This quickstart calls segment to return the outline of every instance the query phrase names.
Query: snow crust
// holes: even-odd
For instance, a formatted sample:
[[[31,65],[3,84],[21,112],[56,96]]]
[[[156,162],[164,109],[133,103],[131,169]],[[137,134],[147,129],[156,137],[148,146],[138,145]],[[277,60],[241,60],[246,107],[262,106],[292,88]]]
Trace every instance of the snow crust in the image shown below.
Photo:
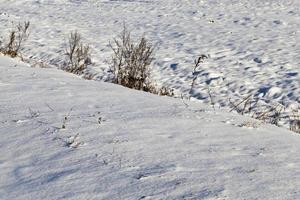
[[[114,199],[118,200],[157,199],[208,199],[213,200],[248,199],[291,200],[298,199],[300,195],[300,139],[299,135],[277,127],[263,124],[252,119],[219,110],[214,111],[208,107],[194,102],[183,102],[179,99],[157,96],[147,93],[132,90],[119,86],[101,82],[84,80],[74,75],[53,69],[30,68],[25,64],[0,56],[0,200],[37,199],[53,200],[60,199]]]

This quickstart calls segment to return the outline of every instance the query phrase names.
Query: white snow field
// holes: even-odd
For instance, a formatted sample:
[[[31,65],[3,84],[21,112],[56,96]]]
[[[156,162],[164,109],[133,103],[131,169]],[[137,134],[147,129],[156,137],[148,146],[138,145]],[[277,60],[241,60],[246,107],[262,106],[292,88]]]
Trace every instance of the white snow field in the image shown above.
[[[217,200],[252,200],[256,199],[273,200],[294,200],[300,198],[300,138],[298,134],[235,114],[219,110],[214,111],[207,106],[194,102],[184,102],[179,99],[158,96],[103,82],[85,80],[75,75],[54,69],[35,68],[0,55],[0,200],[28,200],[33,199],[56,200],[67,199],[90,200],[109,199],[122,200],[155,199],[198,200],[202,199]]]
[[[93,53],[92,58],[94,63],[89,72],[95,75],[94,79],[106,80],[109,75],[109,61],[113,52],[107,44],[121,32],[125,22],[136,38],[144,33],[151,42],[156,45],[156,59],[153,65],[153,78],[158,84],[167,86],[174,89],[177,95],[189,96],[189,92],[192,76],[193,61],[202,53],[210,56],[201,66],[198,72],[198,78],[192,96],[203,102],[210,102],[207,90],[209,88],[217,106],[229,107],[229,98],[239,100],[251,94],[269,104],[278,103],[282,104],[287,108],[286,112],[297,109],[300,103],[300,1],[296,0],[0,0],[0,23],[1,35],[5,35],[12,26],[12,22],[16,23],[28,19],[31,23],[31,35],[23,50],[24,56],[32,62],[44,62],[52,66],[56,66],[62,63],[66,39],[71,30],[77,30],[81,33],[85,42],[91,45]]]

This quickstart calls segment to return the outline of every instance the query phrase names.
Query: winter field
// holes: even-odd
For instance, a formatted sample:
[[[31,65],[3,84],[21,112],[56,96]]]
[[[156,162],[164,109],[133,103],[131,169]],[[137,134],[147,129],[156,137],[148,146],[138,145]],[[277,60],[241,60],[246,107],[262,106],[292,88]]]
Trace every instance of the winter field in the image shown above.
[[[261,199],[300,199],[300,135],[288,130],[292,122],[291,114],[300,113],[300,1],[293,0],[56,0],[0,0],[0,41],[6,40],[9,32],[18,22],[30,21],[30,35],[20,50],[25,62],[0,55],[0,200],[23,199],[106,199],[126,200],[151,199],[206,199],[210,200]],[[109,43],[123,31],[124,23],[130,30],[134,39],[144,35],[155,47],[155,58],[151,65],[151,78],[155,84],[174,89],[175,98],[155,95],[109,83],[112,75],[110,61],[113,53]],[[81,76],[56,69],[65,63],[65,51],[69,34],[76,29],[81,35],[83,41],[91,47],[91,63]],[[193,73],[194,60],[201,55],[208,56]],[[239,111],[235,105],[250,109]],[[272,115],[271,119],[264,118],[268,114]],[[275,108],[269,113],[264,110]],[[192,90],[192,81],[196,77]]]
[[[296,0],[141,0],[45,0],[0,0],[0,10],[1,34],[12,27],[12,23],[28,19],[31,23],[31,34],[23,50],[24,57],[30,58],[32,63],[37,62],[44,62],[50,65],[56,66],[62,63],[67,35],[72,30],[78,30],[84,39],[92,48],[92,59],[94,63],[90,70],[95,79],[106,80],[109,75],[107,61],[111,58],[112,51],[109,46],[109,42],[121,32],[124,22],[132,30],[132,34],[139,36],[143,33],[156,47],[156,59],[153,64],[153,79],[159,84],[174,88],[177,95],[188,95],[191,83],[193,63],[199,54],[209,55],[210,58],[203,63],[199,72],[199,77],[192,96],[204,102],[209,103],[207,91],[209,87],[217,105],[228,107],[228,98],[241,99],[250,94],[260,97],[261,101],[284,104],[288,111],[298,108],[300,101],[300,1]]]

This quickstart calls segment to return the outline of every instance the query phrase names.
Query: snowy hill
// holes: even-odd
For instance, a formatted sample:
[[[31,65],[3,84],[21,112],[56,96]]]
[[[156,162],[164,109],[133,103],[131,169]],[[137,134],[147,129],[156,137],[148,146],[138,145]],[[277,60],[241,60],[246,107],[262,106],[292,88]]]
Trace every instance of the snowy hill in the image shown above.
[[[300,139],[299,135],[277,127],[263,124],[258,121],[218,110],[215,111],[204,105],[167,97],[160,97],[147,93],[131,90],[120,86],[94,81],[88,81],[71,74],[53,69],[30,68],[27,65],[5,57],[0,57],[0,200],[35,199],[114,199],[118,200],[157,199],[211,199],[218,200],[247,199],[294,200],[300,197]]]

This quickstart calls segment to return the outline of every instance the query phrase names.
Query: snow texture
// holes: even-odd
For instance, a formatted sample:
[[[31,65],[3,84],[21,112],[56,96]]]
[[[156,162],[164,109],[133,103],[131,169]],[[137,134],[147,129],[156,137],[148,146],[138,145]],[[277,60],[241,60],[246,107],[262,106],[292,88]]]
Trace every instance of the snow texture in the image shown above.
[[[161,97],[111,84],[95,81],[84,80],[75,75],[54,69],[33,68],[20,62],[0,56],[0,200],[39,199],[55,200],[60,199],[111,199],[120,200],[155,199],[198,199],[220,200],[245,199],[291,200],[298,199],[300,195],[300,139],[299,135],[274,126],[263,124],[259,121],[219,110],[214,111],[208,107],[195,102],[188,102],[168,97]]]
[[[84,41],[91,45],[93,53],[92,58],[95,66],[91,66],[90,73],[95,75],[94,79],[107,80],[110,74],[107,62],[111,57],[112,51],[109,46],[109,42],[121,32],[124,22],[136,37],[140,36],[144,33],[151,42],[156,45],[156,59],[153,65],[153,78],[158,84],[167,86],[174,89],[177,95],[189,95],[192,76],[193,61],[201,54],[209,55],[209,58],[201,66],[192,96],[197,99],[206,103],[210,102],[207,90],[209,88],[217,106],[225,107],[229,106],[228,98],[239,100],[251,94],[256,97],[260,97],[261,101],[270,104],[279,103],[287,107],[287,112],[298,108],[300,103],[300,1],[296,0],[9,0],[0,0],[0,27],[4,35],[6,30],[12,27],[11,23],[30,19],[31,25],[31,36],[23,51],[25,57],[30,58],[31,62],[44,62],[50,65],[56,66],[62,63],[66,39],[70,31],[77,30],[82,34]]]

